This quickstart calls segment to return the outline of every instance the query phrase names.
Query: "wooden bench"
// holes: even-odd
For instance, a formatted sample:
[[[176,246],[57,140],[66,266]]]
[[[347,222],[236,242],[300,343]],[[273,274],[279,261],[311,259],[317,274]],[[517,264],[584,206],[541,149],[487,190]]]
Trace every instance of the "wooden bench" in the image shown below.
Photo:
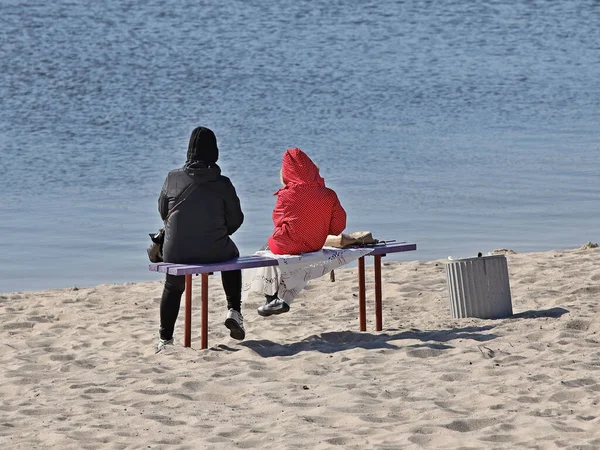
[[[148,266],[151,271],[180,276],[185,276],[185,305],[184,328],[184,347],[191,347],[192,287],[192,274],[201,275],[201,349],[206,349],[208,345],[208,275],[215,272],[271,266],[279,265],[276,259],[259,256],[242,256],[225,262],[209,264],[189,264],[153,263]],[[416,244],[401,242],[373,246],[373,251],[367,255],[374,257],[375,296],[376,331],[382,331],[382,294],[381,271],[381,258],[390,253],[413,251],[417,249]],[[361,333],[366,331],[365,257],[358,258],[359,308],[359,324]]]

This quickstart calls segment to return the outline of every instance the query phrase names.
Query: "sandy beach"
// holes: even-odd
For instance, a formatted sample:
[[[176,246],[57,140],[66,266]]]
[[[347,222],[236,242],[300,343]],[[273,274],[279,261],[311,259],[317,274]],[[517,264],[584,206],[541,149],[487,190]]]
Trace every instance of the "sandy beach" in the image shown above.
[[[444,261],[383,262],[383,332],[374,332],[372,269],[367,270],[367,332],[359,334],[356,268],[337,270],[334,285],[327,277],[311,282],[287,314],[262,319],[254,312],[263,299],[252,295],[244,305],[246,341],[232,341],[224,325],[225,301],[218,276],[211,276],[209,350],[199,350],[199,288],[195,288],[192,348],[183,348],[183,308],[176,329],[176,345],[155,354],[162,278],[151,282],[5,294],[0,294],[0,449],[117,449],[132,448],[377,449],[420,448],[473,449],[501,448],[572,449],[600,449],[600,248],[507,254],[514,317],[496,320],[450,318]]]

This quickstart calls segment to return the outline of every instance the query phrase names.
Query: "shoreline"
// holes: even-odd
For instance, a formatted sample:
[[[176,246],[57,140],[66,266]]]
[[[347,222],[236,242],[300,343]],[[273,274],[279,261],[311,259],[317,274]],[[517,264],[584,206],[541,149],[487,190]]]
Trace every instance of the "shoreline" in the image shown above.
[[[44,287],[22,290],[6,291],[0,290],[0,296],[5,296],[15,294],[38,293],[47,291],[88,289],[98,286],[111,285],[125,285],[145,283],[150,283],[156,281],[163,281],[163,275],[154,272],[142,271],[148,279],[140,279],[136,281],[132,281],[128,278],[116,282],[106,281],[81,284],[73,283],[73,285],[53,287]],[[399,262],[403,263],[410,262],[420,262],[445,261],[447,257],[439,258],[426,258],[428,259],[415,258],[421,249],[417,246],[417,252],[393,254],[388,255],[382,260],[385,262]],[[590,244],[598,245],[592,242],[588,242],[578,247],[562,249],[555,249],[536,251],[528,251],[526,252],[516,251],[515,254],[541,253],[563,251],[580,249]],[[476,256],[476,252],[470,255],[465,252],[449,255],[454,259],[466,258]],[[358,264],[354,261],[343,267],[349,269],[355,268]],[[146,268],[150,262],[145,258],[142,264]],[[486,250],[486,252],[492,253],[500,249]],[[504,249],[512,252],[514,250],[508,249]]]
[[[286,314],[263,319],[253,311],[263,300],[253,294],[243,306],[247,340],[233,341],[222,323],[225,316],[225,300],[218,276],[209,277],[211,287],[209,349],[199,350],[200,299],[195,295],[192,322],[192,348],[183,348],[183,310],[178,318],[174,345],[155,355],[161,281],[0,294],[2,342],[0,346],[0,445],[13,448],[160,448],[171,445],[181,448],[345,448],[456,447],[497,448],[592,448],[600,446],[597,393],[600,389],[599,338],[600,248],[507,254],[514,316],[504,319],[454,319],[450,316],[443,260],[383,263],[383,332],[374,332],[372,271],[367,271],[367,332],[358,333],[356,269],[337,269],[334,291],[327,276],[310,283]]]

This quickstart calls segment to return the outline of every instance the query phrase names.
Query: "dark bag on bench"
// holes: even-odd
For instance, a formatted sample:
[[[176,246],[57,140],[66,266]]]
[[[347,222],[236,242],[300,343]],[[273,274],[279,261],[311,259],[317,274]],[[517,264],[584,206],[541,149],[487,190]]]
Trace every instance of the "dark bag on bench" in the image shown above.
[[[150,261],[154,263],[163,262],[163,248],[165,236],[165,228],[161,228],[155,233],[148,233],[152,242],[147,249],[147,253]],[[181,195],[181,200],[178,201],[169,212],[164,222],[166,224],[170,216],[181,203],[194,191],[197,185],[194,181]]]
[[[152,243],[148,246],[147,250],[148,256],[150,261],[154,263],[161,262],[163,261],[163,252],[164,238],[165,232],[164,228],[160,228],[157,233],[149,233]]]

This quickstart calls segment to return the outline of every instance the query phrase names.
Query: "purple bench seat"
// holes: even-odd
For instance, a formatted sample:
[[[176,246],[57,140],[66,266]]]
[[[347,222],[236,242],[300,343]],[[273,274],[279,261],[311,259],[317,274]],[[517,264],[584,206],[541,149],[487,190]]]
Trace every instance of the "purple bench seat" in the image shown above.
[[[208,348],[208,275],[215,272],[271,266],[275,266],[279,264],[275,258],[252,256],[242,256],[225,262],[206,264],[151,263],[148,270],[172,275],[185,276],[185,308],[184,331],[184,347],[191,347],[192,275],[199,273],[202,277],[202,313],[201,336],[201,349]],[[375,295],[376,331],[382,331],[382,313],[381,264],[381,258],[390,253],[413,251],[417,248],[416,244],[403,242],[395,243],[373,245],[373,252],[365,256],[374,256],[375,277]],[[359,297],[359,315],[360,331],[366,331],[365,272],[364,256],[358,259]]]
[[[276,266],[278,263],[276,259],[259,256],[243,256],[220,263],[202,264],[189,265],[187,264],[160,263],[154,263],[150,264],[150,270],[173,275],[184,275],[209,273],[232,270],[255,268],[259,267]]]

